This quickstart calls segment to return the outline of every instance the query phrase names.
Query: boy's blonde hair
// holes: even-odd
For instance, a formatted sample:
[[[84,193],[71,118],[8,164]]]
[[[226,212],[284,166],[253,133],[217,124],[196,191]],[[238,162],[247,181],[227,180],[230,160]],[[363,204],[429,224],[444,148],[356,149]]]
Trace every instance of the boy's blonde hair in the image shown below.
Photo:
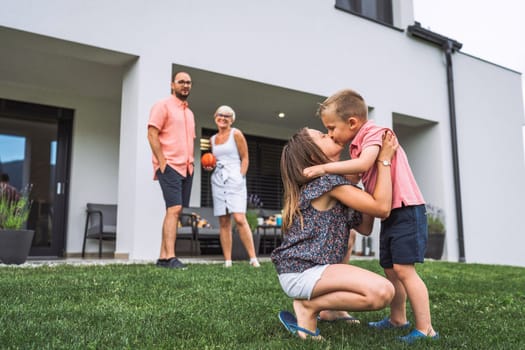
[[[317,115],[321,117],[323,112],[328,108],[333,106],[338,117],[344,120],[348,119],[350,117],[357,117],[363,120],[367,120],[367,116],[368,108],[365,101],[361,95],[355,91],[350,89],[344,89],[334,94],[321,103],[317,111]]]

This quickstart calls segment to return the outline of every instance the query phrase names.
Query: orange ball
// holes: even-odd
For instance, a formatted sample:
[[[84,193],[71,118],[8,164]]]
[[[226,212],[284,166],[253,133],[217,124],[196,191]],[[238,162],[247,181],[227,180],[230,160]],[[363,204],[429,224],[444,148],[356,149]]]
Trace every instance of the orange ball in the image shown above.
[[[203,154],[201,158],[201,164],[203,168],[214,168],[216,165],[216,159],[214,155],[210,152]]]

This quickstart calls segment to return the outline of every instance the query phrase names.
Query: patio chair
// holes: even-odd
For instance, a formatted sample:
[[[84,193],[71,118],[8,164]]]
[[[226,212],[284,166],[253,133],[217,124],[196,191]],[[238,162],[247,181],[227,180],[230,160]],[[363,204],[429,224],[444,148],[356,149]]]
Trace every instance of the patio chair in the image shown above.
[[[198,237],[197,219],[195,215],[190,213],[181,213],[179,217],[179,226],[177,229],[177,233],[176,240],[190,240],[191,255],[200,255],[200,251]]]
[[[99,246],[99,258],[102,258],[102,241],[116,241],[117,208],[117,204],[107,204],[87,203],[86,218],[82,251],[82,259],[85,255],[86,239],[94,239],[98,240]]]

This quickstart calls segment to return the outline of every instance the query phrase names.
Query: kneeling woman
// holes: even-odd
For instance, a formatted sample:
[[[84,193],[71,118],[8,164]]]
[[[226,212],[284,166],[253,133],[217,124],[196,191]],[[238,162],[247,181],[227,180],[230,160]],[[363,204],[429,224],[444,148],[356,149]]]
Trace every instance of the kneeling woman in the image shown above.
[[[316,317],[322,310],[337,310],[358,311],[377,310],[388,306],[394,295],[394,287],[387,279],[375,273],[347,264],[341,264],[346,253],[350,229],[354,228],[362,234],[371,234],[374,217],[385,218],[389,216],[392,199],[392,186],[389,166],[379,165],[377,182],[373,196],[352,185],[341,175],[326,175],[313,179],[306,178],[303,174],[303,169],[310,166],[327,163],[342,151],[342,147],[333,142],[331,138],[317,130],[304,128],[292,137],[283,149],[281,159],[281,174],[284,186],[283,228],[285,235],[282,245],[272,252],[271,258],[279,275],[279,281],[285,293],[294,300],[293,305],[296,316],[283,310],[279,315],[281,321],[289,331],[304,339],[308,336],[320,338]],[[390,161],[398,146],[397,141],[391,133],[385,135],[378,159]],[[362,220],[357,220],[356,212],[362,212]]]

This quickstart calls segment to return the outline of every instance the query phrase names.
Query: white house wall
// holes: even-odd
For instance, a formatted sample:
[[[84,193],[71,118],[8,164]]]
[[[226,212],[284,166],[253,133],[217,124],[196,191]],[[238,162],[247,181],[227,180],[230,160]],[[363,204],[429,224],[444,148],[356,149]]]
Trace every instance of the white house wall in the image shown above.
[[[521,80],[519,75],[494,65],[487,64],[467,55],[457,55],[454,60],[456,89],[459,156],[463,205],[465,211],[464,220],[466,261],[518,265],[525,266],[525,255],[520,243],[524,243],[525,226],[523,219],[525,212],[525,193],[524,186],[525,172],[522,152],[521,129],[519,125],[523,123],[523,110],[520,106],[521,96]]]
[[[118,232],[124,239],[118,240],[116,254],[123,256],[129,255],[131,259],[151,259],[158,255],[160,247],[161,229],[165,209],[159,184],[153,181],[153,171],[151,163],[151,152],[147,139],[147,121],[152,101],[156,101],[159,97],[169,95],[169,82],[171,78],[171,65],[169,61],[159,62],[153,59],[136,61],[125,75],[123,94],[123,120],[121,134],[121,158],[120,169],[127,169],[124,174],[121,170],[119,180],[119,202]]]
[[[271,0],[262,2],[245,0],[207,1],[164,0],[153,3],[146,1],[76,1],[60,0],[41,2],[25,0],[1,0],[0,25],[129,54],[137,57],[123,74],[120,123],[120,131],[115,123],[105,132],[120,143],[120,154],[112,153],[101,159],[94,159],[81,151],[74,156],[72,184],[83,183],[82,166],[93,168],[100,162],[111,168],[102,180],[110,183],[88,193],[96,198],[119,200],[119,213],[117,254],[134,259],[156,259],[160,245],[160,229],[164,213],[162,197],[158,185],[151,180],[150,151],[146,138],[146,126],[150,107],[157,100],[169,94],[169,80],[173,63],[323,96],[347,87],[358,90],[372,107],[371,118],[381,125],[395,126],[393,115],[404,115],[437,123],[411,136],[412,128],[406,129],[405,147],[425,197],[430,201],[442,206],[447,214],[447,259],[457,260],[454,190],[452,174],[447,87],[444,56],[440,49],[410,37],[406,33],[334,9],[335,1]],[[467,261],[525,265],[521,251],[495,248],[495,239],[508,231],[514,247],[525,241],[517,232],[525,232],[524,224],[518,221],[521,203],[506,194],[518,193],[523,199],[525,174],[521,139],[521,131],[515,125],[523,126],[523,113],[517,74],[461,54],[454,54],[460,146],[463,206]],[[71,199],[68,232],[68,251],[78,253],[81,230],[71,224],[80,218],[80,209],[90,198],[79,187]],[[102,111],[96,118],[101,122],[110,113],[119,113],[114,105],[106,110],[91,105],[84,115],[82,100],[72,99],[55,105],[74,107],[80,122],[95,110]],[[263,135],[276,135],[274,125],[258,126],[240,120],[238,125],[243,131]],[[209,112],[195,111],[199,127],[209,124]],[[83,141],[73,147],[90,147],[79,128],[75,127],[75,138]],[[477,133],[482,119],[486,130],[502,130],[505,140],[487,131]],[[506,148],[490,148],[488,140],[495,137]],[[198,171],[191,202],[198,201]],[[421,166],[420,161],[429,162],[428,157],[435,157],[436,164],[429,167]],[[402,22],[412,17],[396,10],[396,17]],[[501,174],[512,166],[516,169],[502,181]],[[489,208],[494,227],[485,223]],[[492,186],[481,198],[480,186]],[[282,129],[279,134],[284,138],[294,130]],[[488,80],[494,90],[480,89]],[[479,165],[489,162],[491,166],[480,171]],[[10,94],[10,87],[3,86],[0,92]],[[198,84],[196,80],[192,94],[198,95]],[[504,115],[509,117],[508,123],[501,122]],[[476,239],[483,235],[492,240]],[[495,115],[488,116],[489,111],[498,111]],[[74,159],[79,153],[83,159]]]

